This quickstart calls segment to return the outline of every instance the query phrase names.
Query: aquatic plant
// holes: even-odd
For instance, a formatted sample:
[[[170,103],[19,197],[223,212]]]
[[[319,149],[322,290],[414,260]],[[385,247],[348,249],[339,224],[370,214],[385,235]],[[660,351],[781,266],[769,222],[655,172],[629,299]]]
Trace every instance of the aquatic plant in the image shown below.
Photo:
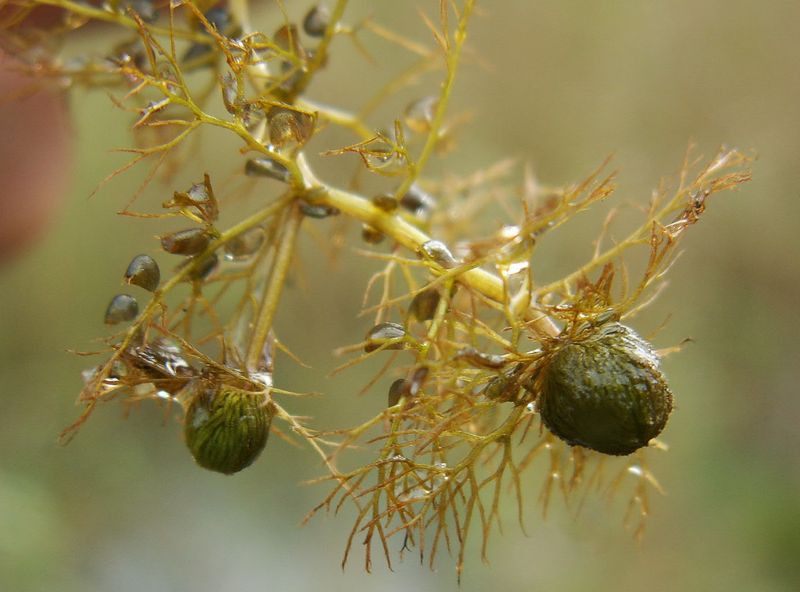
[[[674,397],[659,366],[659,353],[627,324],[659,292],[683,234],[701,218],[712,197],[749,179],[749,157],[726,147],[704,161],[688,151],[675,181],[662,183],[643,207],[640,222],[618,237],[608,214],[593,237],[574,232],[571,241],[594,246],[586,262],[546,285],[535,282],[535,252],[553,234],[570,232],[569,221],[612,197],[615,175],[605,163],[578,183],[556,188],[539,185],[514,161],[491,162],[473,174],[434,178],[427,173],[433,158],[444,163],[463,120],[449,110],[476,5],[474,0],[431,2],[434,14],[420,13],[433,41],[418,41],[372,19],[347,23],[347,0],[312,6],[294,18],[279,1],[276,15],[252,17],[248,1],[112,0],[101,4],[69,0],[9,0],[3,11],[4,45],[37,82],[108,90],[115,106],[131,113],[134,157],[99,185],[138,165],[150,164],[145,185],[190,172],[195,183],[173,188],[159,211],[135,211],[143,186],[131,198],[121,214],[146,219],[175,220],[174,229],[159,237],[159,249],[179,262],[167,275],[149,253],[135,256],[121,278],[140,292],[112,297],[105,323],[124,328],[106,337],[101,362],[84,373],[80,418],[61,435],[68,442],[100,404],[112,401],[130,405],[149,400],[182,412],[186,444],[200,467],[231,474],[252,465],[265,447],[269,430],[304,441],[323,462],[328,493],[307,517],[351,504],[356,512],[343,555],[346,562],[354,545],[363,545],[365,568],[370,570],[376,548],[391,566],[390,540],[397,537],[432,565],[443,550],[455,555],[459,574],[464,566],[466,543],[477,531],[485,558],[503,503],[513,503],[523,525],[524,473],[540,458],[544,482],[539,498],[545,511],[554,491],[580,496],[587,491],[629,491],[628,518],[638,534],[649,511],[648,492],[660,487],[648,468],[647,455],[664,448],[658,437],[667,424]],[[297,242],[319,224],[329,225],[321,255],[334,258],[349,241],[362,240],[361,255],[378,268],[366,286],[362,310],[371,317],[362,341],[335,350],[349,359],[334,372],[377,358],[385,363],[364,390],[391,379],[385,409],[349,428],[312,423],[293,412],[292,385],[274,384],[276,354],[290,364],[300,360],[281,341],[273,326],[290,279],[299,273]],[[336,45],[350,42],[369,60],[362,38],[377,35],[416,59],[357,106],[333,105],[334,97],[316,97],[312,83],[320,72],[334,67]],[[238,142],[236,175],[220,170],[193,170],[192,154],[206,129],[217,129]],[[438,74],[441,83],[412,100],[385,125],[376,124],[372,114],[423,75]],[[61,47],[92,22],[104,22],[116,35],[112,44],[66,58]],[[360,164],[348,183],[328,182],[313,163],[321,155],[324,160],[356,155]],[[372,450],[372,461],[347,468],[348,453],[355,448]],[[55,12],[45,27],[31,17],[45,7]],[[313,327],[295,329],[313,338]]]

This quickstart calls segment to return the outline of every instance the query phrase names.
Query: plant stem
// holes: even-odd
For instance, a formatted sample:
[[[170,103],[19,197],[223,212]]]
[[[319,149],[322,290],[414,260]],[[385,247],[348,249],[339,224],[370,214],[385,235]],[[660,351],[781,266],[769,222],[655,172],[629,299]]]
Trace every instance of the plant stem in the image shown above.
[[[411,164],[411,170],[395,193],[395,197],[399,199],[407,192],[419,176],[438,143],[440,131],[442,127],[454,84],[459,62],[466,36],[468,22],[474,7],[474,0],[467,0],[464,5],[454,37],[456,42],[451,50],[448,46],[445,53],[446,65],[446,77],[442,84],[442,91],[430,127],[425,144],[416,162]],[[445,37],[448,31],[444,31]]]
[[[376,132],[367,126],[361,118],[348,112],[329,105],[324,105],[302,97],[297,99],[295,105],[309,111],[315,111],[323,118],[336,125],[350,129],[364,140],[370,140],[376,136]]]
[[[73,14],[96,20],[110,22],[135,31],[140,30],[137,21],[122,12],[116,12],[95,7],[89,4],[70,0],[36,0],[36,4],[57,7],[65,10]],[[200,32],[189,31],[180,29],[169,29],[148,24],[147,28],[150,33],[190,40],[194,42],[210,45],[214,43],[213,38]]]
[[[345,214],[372,226],[382,232],[413,252],[418,253],[423,245],[433,239],[426,233],[399,217],[386,212],[376,206],[369,200],[356,194],[340,189],[324,185],[316,178],[300,154],[297,160],[298,168],[302,174],[308,187],[322,186],[324,196],[321,201],[340,210]],[[459,273],[457,280],[496,302],[504,302],[508,297],[502,279],[493,273],[480,268],[472,268]],[[550,318],[538,311],[529,308],[525,313],[526,320],[530,321],[533,330],[541,337],[551,337],[559,334],[559,329]]]
[[[297,203],[289,209],[278,244],[273,264],[259,310],[256,316],[250,342],[245,361],[247,370],[252,371],[257,370],[259,362],[273,322],[274,317],[294,252],[298,231],[303,219],[303,215]]]
[[[286,102],[293,103],[297,97],[305,91],[316,73],[323,65],[328,56],[328,50],[347,6],[349,0],[338,0],[332,10],[329,23],[321,40],[315,49],[314,57],[306,64],[302,76],[291,92],[286,98]]]

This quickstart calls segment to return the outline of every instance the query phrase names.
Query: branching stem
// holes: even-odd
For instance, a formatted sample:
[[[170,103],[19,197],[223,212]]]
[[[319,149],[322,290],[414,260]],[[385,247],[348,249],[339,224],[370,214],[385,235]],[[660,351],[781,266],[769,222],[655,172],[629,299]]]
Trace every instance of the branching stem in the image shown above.
[[[96,20],[110,22],[135,31],[139,31],[139,25],[135,20],[122,13],[95,7],[87,3],[70,0],[36,0],[36,5],[46,5],[61,8],[73,14]],[[198,43],[211,45],[215,42],[212,37],[203,34],[199,31],[195,32],[178,29],[171,29],[155,26],[148,26],[148,31],[153,34],[176,37]]]
[[[294,252],[298,231],[304,216],[296,204],[289,209],[278,244],[272,268],[268,279],[267,284],[255,321],[246,357],[246,369],[251,370],[256,369],[270,331]]]
[[[445,57],[446,61],[446,72],[436,110],[432,119],[425,144],[416,162],[410,164],[411,168],[408,175],[395,193],[396,198],[402,197],[410,188],[419,176],[433,152],[439,140],[440,131],[443,125],[454,83],[462,51],[467,35],[467,26],[474,7],[474,0],[465,1],[455,34],[454,47],[446,49]],[[442,32],[447,36],[447,31]]]
[[[418,253],[423,245],[433,239],[428,234],[397,216],[386,212],[373,204],[370,200],[351,192],[325,185],[316,178],[301,155],[297,159],[298,168],[305,180],[306,185],[310,187],[323,187],[324,195],[321,201],[340,210],[345,214],[372,226],[382,232],[413,252]],[[502,279],[493,273],[480,268],[470,268],[458,274],[458,281],[482,294],[486,297],[497,302],[503,302],[506,296]],[[551,337],[558,334],[559,330],[552,320],[537,310],[529,309],[525,314],[526,320],[530,321],[534,330],[540,335]],[[440,272],[445,272],[444,268],[440,268]]]

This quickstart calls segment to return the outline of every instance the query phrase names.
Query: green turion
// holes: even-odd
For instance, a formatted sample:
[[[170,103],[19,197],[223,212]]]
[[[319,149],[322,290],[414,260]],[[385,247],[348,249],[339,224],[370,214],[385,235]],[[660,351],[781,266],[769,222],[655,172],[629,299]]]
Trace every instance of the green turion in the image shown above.
[[[536,406],[546,427],[555,435],[572,445],[578,445],[611,455],[627,455],[646,445],[663,430],[672,408],[672,394],[659,366],[659,360],[649,343],[627,326],[612,321],[582,336],[561,339],[547,349],[535,380]]]
[[[246,391],[227,385],[202,381],[192,386],[192,393],[187,405],[184,429],[185,442],[197,464],[207,469],[226,474],[233,474],[247,467],[255,461],[266,445],[273,413],[263,395]]]

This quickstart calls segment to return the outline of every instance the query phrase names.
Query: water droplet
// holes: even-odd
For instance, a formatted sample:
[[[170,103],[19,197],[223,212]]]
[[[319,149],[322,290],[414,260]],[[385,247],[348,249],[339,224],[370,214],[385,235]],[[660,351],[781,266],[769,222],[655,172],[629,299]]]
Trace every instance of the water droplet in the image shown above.
[[[98,372],[98,367],[91,367],[93,368],[88,368],[81,371],[81,379],[84,384],[88,384],[94,379]]]
[[[257,157],[246,161],[245,166],[245,174],[249,176],[259,176],[271,178],[286,183],[290,181],[291,176],[287,168],[272,158]]]
[[[273,385],[273,380],[272,373],[268,372],[251,372],[248,377],[255,382],[263,385],[267,388],[271,388]]]
[[[271,143],[280,148],[289,145],[304,145],[314,132],[315,124],[315,119],[313,115],[297,110],[274,106],[267,113],[268,130]]]
[[[223,256],[226,261],[243,261],[252,257],[260,248],[263,244],[266,237],[264,230],[260,226],[249,230],[229,241],[224,247],[224,254]]]
[[[128,9],[130,9],[137,13],[144,23],[153,23],[158,19],[158,15],[154,0],[124,0],[117,4],[117,11],[124,15]]]
[[[515,275],[520,273],[525,272],[529,269],[529,263],[526,259],[526,261],[520,261],[511,263],[505,266],[503,270],[506,275]]]
[[[432,240],[424,243],[421,247],[421,251],[423,255],[437,264],[446,269],[450,269],[456,267],[459,263],[454,257],[448,248],[443,242],[436,240]]]
[[[430,129],[435,113],[439,103],[439,96],[428,96],[416,100],[407,105],[404,115],[404,122],[409,129],[416,133],[427,133]]]
[[[638,465],[632,465],[627,467],[627,471],[630,473],[639,477],[642,477],[644,473],[642,468]]]
[[[398,495],[398,500],[402,502],[408,502],[419,501],[424,499],[431,495],[431,491],[423,487],[417,486],[410,490],[411,491],[404,492]]]
[[[184,357],[184,353],[181,347],[171,340],[162,337],[142,346],[134,348],[130,353],[135,363],[139,368],[153,370],[159,374],[174,377],[191,375],[194,371]]]
[[[100,389],[104,392],[115,388],[122,384],[122,379],[127,373],[127,367],[121,360],[115,360],[108,374],[99,385]],[[102,365],[83,370],[81,373],[82,382],[86,385],[91,384],[97,377],[103,368]]]
[[[498,233],[498,237],[502,240],[506,241],[510,241],[518,237],[521,231],[520,227],[515,225],[504,225]]]
[[[167,391],[163,390],[157,390],[155,393],[155,397],[158,398],[165,400],[174,400],[174,398],[172,394]]]
[[[381,142],[370,146],[370,148],[360,151],[363,160],[368,169],[377,173],[389,176],[400,174],[406,170],[406,162],[405,158],[388,144]]]

